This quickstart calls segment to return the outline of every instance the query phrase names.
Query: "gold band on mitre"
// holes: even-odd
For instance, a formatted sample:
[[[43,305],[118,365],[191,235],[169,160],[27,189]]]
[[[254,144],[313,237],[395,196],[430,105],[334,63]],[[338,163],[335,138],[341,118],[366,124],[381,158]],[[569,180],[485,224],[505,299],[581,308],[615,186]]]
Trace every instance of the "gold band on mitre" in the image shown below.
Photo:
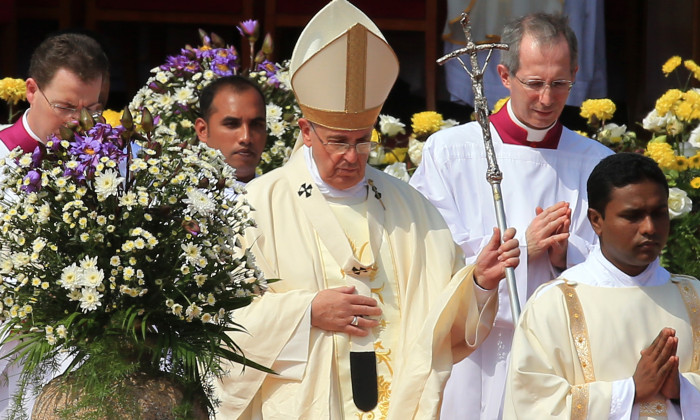
[[[339,111],[332,111],[317,109],[299,104],[300,108],[305,118],[312,122],[323,126],[327,128],[338,130],[359,130],[374,127],[381,110],[382,104],[377,107],[359,112]]]
[[[368,128],[374,125],[385,101],[398,75],[398,59],[375,24],[357,8],[345,0],[333,0],[312,19],[299,37],[290,63],[291,85],[304,116],[311,121],[332,129],[351,130]]]

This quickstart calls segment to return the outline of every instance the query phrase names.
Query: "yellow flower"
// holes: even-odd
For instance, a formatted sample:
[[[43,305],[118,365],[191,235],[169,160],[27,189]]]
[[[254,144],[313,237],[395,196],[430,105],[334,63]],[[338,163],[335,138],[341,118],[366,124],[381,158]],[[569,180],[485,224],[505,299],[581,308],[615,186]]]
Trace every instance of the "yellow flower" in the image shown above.
[[[405,158],[409,148],[393,148],[385,154],[384,161],[383,163],[392,164],[397,162],[401,162],[405,161]]]
[[[590,125],[595,117],[599,121],[606,121],[612,118],[616,110],[614,102],[606,98],[601,99],[590,99],[583,102],[581,106],[581,116],[588,119]]]
[[[684,156],[676,156],[675,159],[675,169],[679,171],[685,171],[689,169],[689,163],[688,159]]]
[[[684,65],[688,70],[692,72],[694,77],[698,80],[700,80],[700,66],[697,64],[692,60],[686,60],[685,62],[684,60]]]
[[[660,116],[664,116],[670,111],[674,110],[678,103],[682,100],[684,92],[678,89],[670,89],[662,95],[656,102],[655,108]]]
[[[662,67],[662,71],[666,77],[681,64],[682,60],[680,56],[672,56]]]
[[[693,90],[683,92],[682,100],[677,105],[675,109],[675,113],[678,119],[689,122],[696,119],[700,119],[700,92]]]
[[[693,169],[700,169],[700,152],[698,153],[697,153],[693,156],[689,158],[689,164],[692,170]]]
[[[371,138],[371,142],[378,143],[379,143],[380,140],[378,131],[375,129],[373,129],[372,132]]]
[[[690,182],[690,186],[695,189],[699,189],[700,187],[700,177],[694,177]]]
[[[25,81],[21,79],[16,79],[7,77],[0,80],[0,98],[9,103],[16,105],[20,101],[26,100],[26,85]]]
[[[506,103],[510,98],[511,97],[504,97],[506,98],[499,99],[496,103],[493,108],[492,113],[497,113]]]
[[[443,122],[443,118],[441,114],[433,111],[424,111],[413,115],[411,120],[413,133],[417,136],[427,136],[440,130]]]
[[[658,163],[659,167],[663,170],[675,169],[676,165],[676,158],[671,145],[665,142],[657,141],[650,141],[647,146],[647,149],[645,155],[650,157]]]
[[[102,112],[102,115],[105,119],[106,123],[113,127],[115,127],[121,125],[121,121],[120,120],[122,116],[123,112],[123,110],[118,112],[113,110],[107,109]]]

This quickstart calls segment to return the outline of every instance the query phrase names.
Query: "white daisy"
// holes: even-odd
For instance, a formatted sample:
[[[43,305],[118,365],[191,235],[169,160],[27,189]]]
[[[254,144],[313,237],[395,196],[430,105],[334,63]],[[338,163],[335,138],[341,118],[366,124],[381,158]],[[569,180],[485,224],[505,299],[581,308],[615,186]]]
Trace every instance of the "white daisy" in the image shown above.
[[[212,212],[216,209],[216,205],[208,196],[197,189],[193,189],[187,192],[187,198],[182,201],[187,204],[191,210],[200,214],[204,215],[208,214]]]
[[[98,306],[101,306],[100,298],[103,296],[94,289],[86,288],[82,290],[81,296],[79,300],[81,309],[86,313],[90,311],[96,310]]]
[[[95,183],[94,183],[97,194],[101,194],[107,197],[112,195],[116,195],[118,191],[118,187],[124,180],[124,178],[119,176],[119,172],[112,170],[107,170],[95,178]]]

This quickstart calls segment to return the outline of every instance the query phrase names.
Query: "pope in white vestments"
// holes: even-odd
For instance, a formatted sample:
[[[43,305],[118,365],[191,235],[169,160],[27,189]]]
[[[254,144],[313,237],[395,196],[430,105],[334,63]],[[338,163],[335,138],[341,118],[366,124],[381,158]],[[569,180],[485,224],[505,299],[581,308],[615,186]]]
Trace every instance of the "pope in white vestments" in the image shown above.
[[[516,228],[523,258],[514,273],[521,307],[538,286],[556,277],[563,269],[583,261],[597,239],[586,218],[587,202],[585,191],[586,181],[594,165],[613,152],[598,142],[584,137],[564,127],[558,119],[576,75],[576,37],[564,18],[547,15],[523,18],[510,24],[503,37],[503,42],[520,45],[514,58],[504,52],[502,63],[497,66],[503,83],[511,92],[510,100],[489,119],[494,150],[503,178],[501,185],[505,214],[509,225]],[[464,251],[468,263],[472,262],[487,241],[493,225],[497,223],[491,186],[486,180],[487,164],[481,127],[476,121],[440,131],[429,138],[423,149],[422,162],[409,182],[435,205],[446,220],[455,241]],[[446,387],[442,413],[444,419],[501,419],[507,361],[514,328],[506,283],[499,285],[499,309],[494,328],[484,344],[469,357],[456,365]],[[529,249],[540,246],[535,240],[550,241],[558,236],[564,238],[561,244],[550,244],[536,255]],[[564,259],[553,267],[551,249],[564,249]],[[548,237],[528,239],[528,231],[536,226]],[[561,227],[546,232],[548,226],[560,223]],[[519,27],[520,38],[512,36]]]
[[[396,57],[373,22],[345,0],[334,0],[315,16],[300,36],[291,63],[292,85],[305,117],[299,120],[302,143],[285,166],[250,182],[247,195],[258,227],[247,232],[242,244],[250,247],[266,277],[277,280],[263,297],[236,312],[236,319],[248,332],[231,336],[251,360],[274,369],[275,375],[233,364],[227,376],[216,385],[220,405],[217,419],[428,419],[437,417],[444,385],[454,361],[464,358],[487,337],[497,309],[496,283],[504,276],[505,265],[517,265],[519,251],[512,228],[506,232],[503,244],[499,246],[498,230],[474,266],[465,267],[463,257],[438,211],[409,185],[366,165],[371,146],[371,132],[382,105],[399,71]],[[358,372],[355,355],[370,355],[373,362],[361,366],[375,372],[370,375]],[[358,379],[371,379],[370,385],[358,386]],[[377,394],[366,406],[365,395]]]
[[[692,277],[671,274],[659,265],[658,256],[668,237],[669,221],[667,202],[668,187],[663,173],[651,159],[635,154],[618,154],[605,159],[600,166],[608,165],[605,170],[594,170],[589,185],[592,221],[602,243],[585,262],[567,270],[557,279],[539,288],[525,307],[514,336],[505,401],[504,418],[511,419],[685,419],[700,419],[700,283]],[[649,381],[642,375],[646,365],[654,368],[647,377],[661,379]],[[643,358],[658,357],[652,364],[644,365]],[[592,192],[592,184],[607,184]],[[664,340],[670,344],[664,350]]]

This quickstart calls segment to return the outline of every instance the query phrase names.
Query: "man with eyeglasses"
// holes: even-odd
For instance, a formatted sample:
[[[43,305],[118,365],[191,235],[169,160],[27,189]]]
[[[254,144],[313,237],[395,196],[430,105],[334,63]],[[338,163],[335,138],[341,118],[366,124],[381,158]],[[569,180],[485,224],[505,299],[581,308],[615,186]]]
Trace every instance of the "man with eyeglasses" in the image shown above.
[[[25,152],[32,152],[39,142],[45,142],[49,135],[57,132],[62,125],[69,121],[78,119],[80,111],[84,108],[95,114],[99,114],[102,107],[99,99],[104,78],[108,76],[109,68],[107,56],[95,40],[85,35],[72,33],[66,33],[50,37],[43,41],[33,53],[30,62],[29,77],[26,81],[27,97],[30,107],[16,123],[0,132],[0,159],[5,157],[18,146]],[[19,379],[22,367],[22,362],[7,356],[16,346],[8,343],[0,348],[0,418],[6,418],[11,412],[15,413],[20,410],[29,415],[34,404],[33,393],[30,389],[26,389],[22,407],[14,407],[13,398],[19,390]],[[50,380],[55,372],[48,372],[45,381]],[[4,257],[0,248],[0,258]]]
[[[38,142],[45,142],[50,134],[57,133],[60,126],[71,120],[77,120],[82,109],[86,109],[96,116],[101,112],[103,105],[100,101],[101,88],[109,73],[109,63],[106,55],[98,43],[87,35],[72,33],[64,33],[47,38],[34,51],[30,60],[29,77],[26,81],[27,97],[30,107],[16,123],[0,132],[0,157],[6,156],[10,150],[20,147],[26,152],[33,151]]]
[[[462,255],[437,210],[409,185],[367,165],[373,126],[399,71],[396,56],[374,23],[346,0],[333,0],[314,17],[299,37],[290,64],[291,84],[305,118],[298,120],[301,131],[298,147],[286,165],[254,180],[246,186],[257,227],[248,231],[241,242],[250,249],[267,278],[276,279],[264,296],[236,312],[236,319],[247,331],[231,335],[249,359],[274,369],[276,375],[234,365],[216,387],[220,419],[428,419],[437,417],[442,388],[454,361],[464,357],[483,341],[495,317],[496,287],[507,267],[517,265],[519,252],[513,229],[507,229],[501,246],[497,229],[474,266],[465,267]]]
[[[491,134],[496,155],[503,177],[501,185],[507,222],[516,228],[523,258],[514,272],[521,306],[539,285],[554,278],[563,270],[584,260],[597,239],[587,220],[586,179],[597,163],[613,152],[596,141],[586,138],[562,126],[559,118],[576,77],[578,52],[576,37],[565,16],[538,13],[519,17],[505,26],[501,41],[509,45],[509,50],[503,52],[497,69],[503,84],[510,92],[510,98],[500,111],[490,116]],[[434,204],[445,218],[455,240],[463,249],[469,262],[473,261],[487,242],[496,219],[491,189],[486,179],[487,164],[481,128],[475,121],[464,125],[441,131],[429,138],[423,150],[422,162],[410,182]],[[442,413],[443,419],[501,419],[506,373],[514,328],[507,288],[502,284],[499,288],[499,311],[493,329],[483,345],[465,360],[455,365],[446,387]]]

